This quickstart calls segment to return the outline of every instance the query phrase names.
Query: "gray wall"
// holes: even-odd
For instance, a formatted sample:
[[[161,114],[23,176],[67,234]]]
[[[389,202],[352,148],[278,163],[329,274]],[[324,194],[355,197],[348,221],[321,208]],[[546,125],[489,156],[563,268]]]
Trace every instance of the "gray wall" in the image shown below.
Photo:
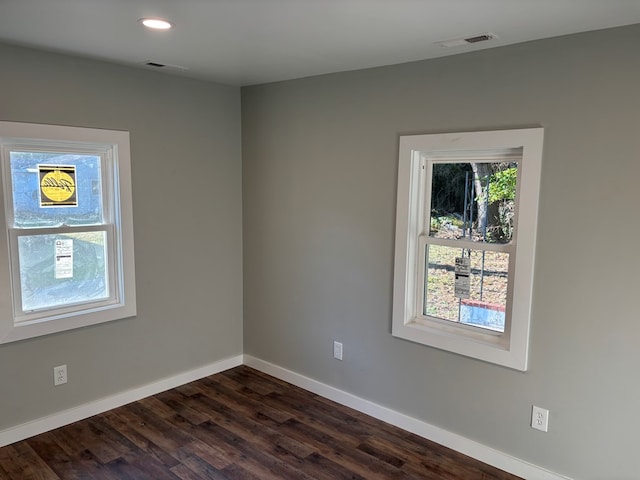
[[[58,124],[124,130],[129,130],[131,145],[138,317],[0,346],[0,430],[18,424],[242,353],[241,172],[240,89],[183,79],[162,74],[0,44],[0,120]],[[53,365],[68,364],[69,384],[53,389]]]
[[[0,430],[241,353],[242,349],[242,237],[244,241],[244,351],[544,467],[578,478],[637,478],[635,432],[640,428],[638,375],[640,334],[635,294],[640,258],[635,248],[640,231],[636,213],[640,142],[640,63],[637,56],[640,27],[632,26],[392,67],[338,74],[248,88],[242,92],[243,181],[241,197],[240,98],[238,89],[0,44],[0,120],[49,123],[129,130],[131,134],[138,312],[135,318],[0,346]],[[522,373],[390,337],[390,327],[398,134],[522,127],[546,127],[529,371]],[[550,432],[544,435],[527,427],[532,403],[551,409]],[[67,363],[70,384],[53,389],[52,366]],[[344,362],[331,359],[333,339],[344,342]]]
[[[244,352],[480,442],[554,471],[582,479],[639,478],[637,455],[640,395],[640,323],[638,313],[639,258],[638,185],[640,178],[640,63],[638,59],[639,25],[552,39],[417,63],[317,77],[246,88],[242,92],[244,237]],[[545,149],[542,174],[529,372],[523,373],[393,338],[390,333],[398,138],[400,134],[526,127],[545,126]],[[550,431],[545,434],[528,427],[532,403],[550,409]],[[332,340],[344,342],[344,361],[332,360]]]

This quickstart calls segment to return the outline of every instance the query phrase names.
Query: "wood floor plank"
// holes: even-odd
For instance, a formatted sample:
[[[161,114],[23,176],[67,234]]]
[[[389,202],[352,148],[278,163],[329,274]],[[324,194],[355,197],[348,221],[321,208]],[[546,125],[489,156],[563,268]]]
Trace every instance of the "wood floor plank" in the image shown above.
[[[226,377],[222,376],[212,377],[203,380],[203,393],[210,398],[217,399],[223,403],[228,403],[240,413],[252,416],[259,413],[269,418],[278,423],[291,419],[293,415],[278,408],[274,408],[264,403],[265,395],[270,395],[276,393],[270,390],[268,394],[261,394],[255,393],[252,389],[246,388],[237,390],[227,387],[224,383],[217,380]]]
[[[256,413],[256,409],[260,409],[261,405],[254,405],[254,410],[248,410],[244,407],[240,408],[235,408],[243,403],[243,399],[235,399],[218,396],[214,399],[206,395],[198,394],[185,399],[194,409],[210,412],[210,423],[222,429],[218,433],[225,431],[234,436],[233,440],[226,443],[248,456],[253,452],[245,452],[240,446],[245,442],[250,445],[254,454],[258,451],[263,453],[259,460],[263,463],[267,462],[280,468],[287,468],[299,469],[302,459],[315,451],[311,448],[300,442],[282,435],[275,428],[278,424],[274,423],[272,419]],[[304,473],[299,473],[295,478],[305,478]],[[234,418],[233,422],[229,422],[228,418]]]
[[[67,454],[70,460],[76,467],[78,471],[86,472],[87,478],[93,478],[96,480],[118,480],[118,478],[105,467],[96,457],[92,452],[85,448],[83,444],[79,442],[77,438],[73,437],[66,429],[58,429],[49,433],[44,437],[58,446]]]
[[[223,473],[231,478],[235,478],[234,473],[241,470],[250,476],[244,478],[273,479],[289,478],[304,479],[310,478],[285,462],[265,452],[260,448],[219,424],[209,421],[202,425],[198,430],[198,434],[206,433],[206,437],[221,448],[225,448],[228,453],[235,457],[239,455],[239,459],[223,469]],[[240,469],[236,468],[241,465]]]
[[[91,452],[97,459],[101,463],[107,463],[121,456],[123,450],[116,444],[111,442],[109,437],[95,422],[91,420],[84,422],[77,422],[69,426],[67,433],[67,445],[71,442],[81,445],[85,447],[82,451],[87,450]]]
[[[161,449],[164,453],[169,454],[173,451],[192,441],[194,439],[186,435],[183,431],[173,427],[160,417],[155,415],[140,404],[136,402],[128,405],[127,408],[118,409],[115,414],[128,424],[129,428],[133,430],[153,444]]]
[[[343,444],[340,440],[341,437],[338,432],[332,437],[308,424],[293,420],[282,425],[281,429],[283,433],[297,439],[303,439],[316,447],[320,455],[353,472],[358,475],[368,479],[409,479],[413,476],[391,466],[347,444]]]
[[[17,444],[0,449],[0,466],[4,475],[10,480],[59,480],[60,478],[32,448],[28,444],[22,443]]]
[[[128,441],[136,447],[132,451],[134,455],[147,455],[158,460],[169,468],[179,463],[174,457],[137,430],[136,427],[137,425],[125,419],[121,414],[123,409],[127,409],[127,406],[106,413],[102,415],[104,419]],[[127,455],[123,455],[126,461]]]
[[[170,407],[173,411],[181,416],[193,425],[198,425],[210,419],[206,413],[199,412],[189,407],[184,401],[189,397],[181,393],[176,389],[175,389],[157,394],[158,399]]]
[[[217,470],[221,470],[227,467],[234,461],[225,450],[220,448],[217,444],[212,444],[206,443],[200,440],[195,440],[173,454],[183,465],[189,457],[196,457],[210,465]]]
[[[180,464],[171,468],[171,472],[175,475],[182,480],[203,480],[204,477],[200,476],[186,465],[184,464]]]
[[[188,478],[195,477],[196,478],[208,480],[228,480],[227,476],[203,459],[196,455],[190,455],[184,459],[182,463],[172,468],[172,472],[177,473],[182,472],[184,476],[188,471]],[[184,467],[184,469],[177,470],[181,467]]]
[[[241,366],[179,387],[0,449],[0,480],[280,480],[468,480],[517,480],[514,476],[393,426],[245,366]]]
[[[56,441],[54,437],[49,432],[20,443],[16,444],[16,448],[26,447],[30,447],[56,475],[62,479],[71,478],[79,478],[85,471],[85,478],[90,479],[96,478],[88,472],[86,462],[83,458],[79,458],[66,454]]]

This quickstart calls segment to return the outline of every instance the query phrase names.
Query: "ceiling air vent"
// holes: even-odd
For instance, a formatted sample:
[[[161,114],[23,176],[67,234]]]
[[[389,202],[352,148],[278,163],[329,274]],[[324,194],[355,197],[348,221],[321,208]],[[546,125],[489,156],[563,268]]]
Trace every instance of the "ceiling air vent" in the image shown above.
[[[493,38],[493,36],[489,34],[482,34],[476,36],[470,37],[463,39],[468,43],[475,43],[489,40]]]
[[[439,41],[434,43],[443,47],[453,47],[472,44],[478,43],[498,38],[496,34],[486,32],[480,34],[454,39],[443,41]]]
[[[180,65],[165,64],[157,62],[151,61],[144,61],[146,62],[142,62],[142,65],[158,69],[178,71],[187,71],[188,69],[187,67],[179,66]]]

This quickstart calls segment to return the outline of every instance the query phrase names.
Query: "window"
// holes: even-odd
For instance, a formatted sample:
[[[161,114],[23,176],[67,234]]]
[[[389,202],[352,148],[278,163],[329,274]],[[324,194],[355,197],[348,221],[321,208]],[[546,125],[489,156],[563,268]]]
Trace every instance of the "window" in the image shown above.
[[[392,334],[398,337],[524,371],[527,367],[528,343],[543,132],[542,128],[500,131],[400,136]]]
[[[136,313],[129,147],[128,132],[6,122],[0,122],[0,160],[2,187],[0,217],[7,234],[0,236],[0,271],[6,271],[0,281],[0,342],[4,343],[131,316]]]

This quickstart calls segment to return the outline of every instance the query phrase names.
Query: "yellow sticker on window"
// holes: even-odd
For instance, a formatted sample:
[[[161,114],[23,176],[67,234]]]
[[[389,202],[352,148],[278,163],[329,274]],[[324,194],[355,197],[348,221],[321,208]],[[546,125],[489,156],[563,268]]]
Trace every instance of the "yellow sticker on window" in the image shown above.
[[[74,207],[78,205],[76,191],[76,166],[46,165],[38,165],[39,175],[40,207]]]

